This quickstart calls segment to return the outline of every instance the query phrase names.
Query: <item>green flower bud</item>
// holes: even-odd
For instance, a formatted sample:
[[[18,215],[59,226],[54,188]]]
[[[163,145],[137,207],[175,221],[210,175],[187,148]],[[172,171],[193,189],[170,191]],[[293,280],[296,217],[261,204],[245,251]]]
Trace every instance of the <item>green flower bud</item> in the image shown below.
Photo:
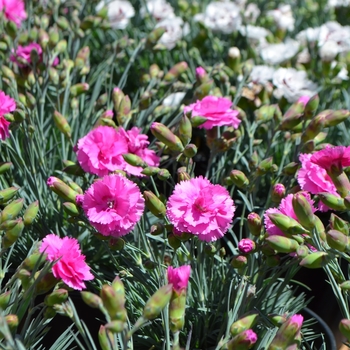
[[[157,173],[157,178],[162,181],[165,181],[171,177],[171,176],[170,172],[166,169],[160,169]]]
[[[188,64],[185,62],[183,61],[176,64],[165,74],[164,79],[166,82],[170,82],[176,79],[183,73],[188,69]]]
[[[71,137],[71,130],[70,126],[67,121],[65,117],[57,111],[54,111],[53,117],[55,125],[59,130],[62,133],[68,138],[70,139]]]
[[[18,29],[16,23],[10,20],[8,21],[7,22],[5,28],[6,29],[6,33],[13,39],[15,39],[16,38]]]
[[[28,290],[30,286],[34,283],[34,279],[32,277],[31,272],[30,272],[25,269],[20,269],[16,274],[17,278],[21,281],[21,284],[24,291]]]
[[[82,176],[86,173],[84,171],[79,164],[80,163],[76,163],[69,161],[65,160],[67,161],[63,161],[63,162],[66,166],[65,167],[62,171],[72,175],[81,176]]]
[[[179,248],[180,248],[181,244],[181,240],[177,237],[179,235],[170,234],[168,237],[168,242],[171,247],[175,250]]]
[[[238,334],[231,340],[227,343],[227,349],[230,350],[246,350],[251,349],[257,340],[257,336],[255,332],[250,329],[243,331]]]
[[[36,217],[38,213],[39,209],[39,201],[34,201],[36,202],[32,202],[26,209],[23,216],[23,221],[25,226],[28,226],[32,224]]]
[[[45,254],[44,254],[37,252],[32,254],[25,259],[21,265],[24,269],[31,271],[35,270],[34,269],[38,270],[40,267],[45,261]]]
[[[256,322],[258,316],[258,312],[249,312],[242,316],[236,321],[231,325],[230,330],[231,336],[235,336],[244,331],[249,329],[253,327]]]
[[[173,333],[179,332],[183,329],[185,320],[186,297],[187,292],[186,289],[182,289],[181,291],[177,292],[178,291],[173,291],[170,302],[169,307],[169,314],[170,328]]]
[[[89,306],[93,308],[100,309],[103,304],[102,299],[98,296],[90,292],[86,291],[82,291],[81,294],[81,296],[84,302]]]
[[[324,267],[328,262],[328,254],[325,252],[313,252],[315,253],[311,253],[303,259],[301,261],[299,264],[304,267],[309,268],[311,269]]]
[[[256,213],[253,212],[249,214],[247,218],[247,222],[248,228],[252,235],[256,236],[254,237],[259,237],[261,232],[262,224],[262,222],[260,216]]]
[[[285,175],[294,176],[299,167],[299,163],[293,162],[292,162],[288,164],[283,168],[282,173]]]
[[[348,281],[350,280],[346,281],[340,284],[339,286],[342,290],[346,291],[350,291],[350,281]]]
[[[49,37],[49,44],[52,49],[58,42],[59,40],[59,34],[58,30],[56,26],[53,26],[49,28],[49,33],[48,31]]]
[[[268,157],[260,162],[257,168],[257,174],[259,175],[263,175],[270,171],[272,167],[273,163],[273,159],[272,157]]]
[[[241,189],[242,189],[246,188],[249,184],[249,181],[245,174],[242,171],[238,170],[232,170],[230,173],[230,178],[234,184],[236,186]]]
[[[166,306],[169,302],[171,298],[173,290],[173,284],[169,284],[162,287],[150,297],[145,306],[143,312],[143,318],[148,319],[146,320],[151,320],[157,317]]]
[[[54,308],[52,307],[46,307],[45,311],[44,312],[44,318],[45,320],[50,319],[51,319],[56,316],[57,313],[56,312]]]
[[[158,41],[162,35],[166,32],[166,29],[163,27],[160,27],[153,29],[149,34],[146,41],[146,45],[149,47],[153,47]]]
[[[333,213],[331,213],[330,220],[329,219],[331,229],[336,230],[341,232],[347,236],[349,236],[349,226],[348,222],[342,219]]]
[[[319,105],[319,98],[318,94],[317,94],[310,98],[305,107],[304,114],[304,118],[307,119],[311,119],[314,114],[316,111]]]
[[[191,140],[192,134],[192,125],[190,119],[184,114],[181,119],[179,125],[179,137],[182,142],[183,146],[187,146]]]
[[[164,225],[160,223],[155,223],[157,224],[152,225],[150,229],[150,233],[155,236],[162,234],[164,231]]]
[[[54,49],[54,52],[59,53],[64,53],[67,49],[67,41],[65,40],[60,40],[57,44]]]
[[[55,177],[51,176],[47,181],[47,185],[49,186],[51,190],[57,194],[65,200],[75,203],[76,203],[76,196],[79,194],[61,180]]]
[[[280,253],[289,253],[294,252],[298,249],[299,245],[297,241],[293,239],[281,236],[274,235],[266,238],[265,239],[265,240],[270,247],[276,251]]]
[[[3,77],[8,78],[6,79],[13,80],[14,82],[15,78],[15,75],[12,70],[8,67],[4,65],[1,65],[1,69]]]
[[[184,151],[184,155],[189,158],[193,158],[197,153],[197,146],[193,144],[189,144],[185,147]]]
[[[119,320],[124,321],[126,320],[125,299],[123,292],[122,292],[114,286],[107,285],[103,285],[100,294],[103,304],[106,309],[112,320]]]
[[[187,173],[186,168],[187,167],[182,167],[178,168],[177,172],[178,178],[178,182],[185,181],[187,181],[191,179],[190,175]]]
[[[61,16],[59,17],[58,17],[56,22],[59,28],[63,30],[69,29],[70,27],[68,19],[65,17]]]
[[[185,149],[184,148],[180,139],[175,135],[164,125],[160,123],[154,122],[153,122],[151,126],[151,131],[154,136],[159,140],[165,144],[171,150],[177,152],[181,152]]]
[[[345,235],[341,232],[336,230],[329,230],[327,233],[326,238],[327,236],[327,242],[330,247],[339,251],[342,252],[346,251],[349,246],[349,237]]]
[[[145,200],[145,204],[149,211],[153,214],[158,217],[162,217],[165,216],[166,211],[166,207],[154,193],[150,191],[144,191],[143,196]]]
[[[13,164],[10,162],[1,162],[0,165],[0,175],[6,172],[11,168]],[[0,199],[1,201],[1,197]]]
[[[59,75],[57,69],[56,69],[53,67],[49,67],[48,69],[50,81],[55,85],[58,85],[59,83]]]
[[[157,174],[160,170],[159,168],[155,167],[147,167],[142,170],[141,174],[148,176],[153,176]]]
[[[305,245],[300,245],[297,250],[296,253],[299,258],[305,258],[308,254],[309,256],[309,248]]]
[[[52,273],[47,273],[39,280],[38,281],[36,285],[35,293],[38,295],[47,293],[49,291],[57,284],[58,280],[54,277]],[[41,272],[42,271],[37,271],[34,276],[35,281],[36,280],[38,279]]]
[[[125,245],[125,241],[121,238],[120,237],[118,238],[111,238],[108,243],[109,248],[112,250],[116,251],[120,251],[124,249]]]
[[[305,143],[310,140],[313,140],[322,130],[325,126],[325,116],[323,111],[322,113],[314,117],[305,129],[302,135],[301,139],[303,143]]]
[[[271,322],[277,327],[279,327],[284,323],[285,323],[287,319],[285,315],[271,314],[269,314],[268,317]]]
[[[149,74],[151,78],[157,78],[161,72],[162,72],[157,64],[152,64],[149,69]]]
[[[205,82],[204,82],[197,87],[194,91],[194,96],[196,99],[200,99],[200,100],[209,95],[209,94],[214,82],[213,80],[209,80]],[[194,118],[198,118],[198,121],[196,122],[191,120],[192,125],[193,127],[197,127],[205,122],[208,119],[199,116],[197,117],[192,117]]]
[[[140,157],[134,154],[130,153],[129,153],[122,154],[122,155],[125,161],[129,164],[133,166],[142,167],[147,167],[147,163]]]
[[[263,106],[256,110],[255,110],[254,114],[255,116],[255,120],[258,122],[266,122],[273,119],[275,113],[276,107],[276,105],[263,105]]]
[[[44,303],[48,306],[52,306],[56,304],[61,304],[67,300],[68,298],[68,291],[65,289],[57,289],[45,297]]]
[[[69,215],[75,217],[73,216],[78,216],[80,214],[79,211],[79,210],[76,204],[70,202],[66,202],[64,203],[63,204],[63,208],[65,212]]]
[[[207,118],[206,118],[199,116],[194,116],[190,118],[191,122],[191,123],[193,127],[198,127],[203,124],[207,121]]]
[[[300,192],[293,195],[292,203],[294,211],[298,219],[298,220],[305,228],[310,229],[314,228],[315,225],[314,220],[315,222],[313,211],[311,205],[307,199],[303,194],[304,193]]]
[[[98,334],[99,341],[101,348],[101,350],[110,350],[115,348],[115,344],[113,335],[111,331],[107,329],[106,328],[105,326],[101,325]]]
[[[106,329],[111,331],[113,333],[120,333],[125,329],[126,323],[123,321],[117,320],[115,320],[110,322],[105,325]]]
[[[73,97],[79,96],[80,95],[84,93],[89,90],[89,84],[85,83],[79,83],[70,87],[70,92]]]
[[[5,207],[1,213],[1,222],[3,222],[7,220],[10,220],[15,219],[22,209],[23,208],[24,200],[25,199],[22,198],[15,200],[10,203]]]
[[[4,204],[5,203],[14,197],[14,196],[18,191],[21,188],[17,187],[10,187],[6,189],[0,191],[0,204]],[[11,162],[10,164],[12,164]]]
[[[11,291],[6,291],[0,295],[0,310],[5,310],[9,304],[10,301]]]
[[[231,266],[234,268],[240,269],[246,267],[248,263],[248,259],[247,256],[241,255],[237,256],[235,256],[231,261]]]
[[[5,318],[7,324],[11,332],[13,332],[17,327],[19,323],[18,316],[14,314],[8,314],[10,315],[6,315]]]
[[[6,231],[6,232],[3,238],[3,247],[6,249],[10,247],[11,245],[15,243],[20,236],[24,228],[24,224],[22,220],[22,218],[20,218],[16,220],[17,222],[17,224],[12,228]]]
[[[345,207],[344,199],[340,197],[334,195],[327,192],[320,192],[322,193],[318,193],[318,196],[322,202],[330,208],[339,211],[343,211],[347,210],[346,205]]]
[[[334,111],[331,111],[325,118],[325,127],[330,127],[335,126],[346,120],[350,115],[350,112],[347,110],[338,110]]]
[[[301,226],[299,222],[288,216],[280,213],[269,213],[268,216],[274,225],[275,225],[284,232],[284,233],[293,235],[302,234],[308,234],[309,232],[302,226]]]

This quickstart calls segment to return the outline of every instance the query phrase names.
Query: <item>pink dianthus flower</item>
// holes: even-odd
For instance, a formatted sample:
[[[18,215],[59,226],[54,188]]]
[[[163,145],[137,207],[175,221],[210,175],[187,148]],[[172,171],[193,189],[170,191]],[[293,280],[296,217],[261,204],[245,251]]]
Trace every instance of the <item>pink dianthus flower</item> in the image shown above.
[[[278,208],[270,208],[265,211],[264,218],[264,222],[266,230],[269,236],[273,235],[286,236],[278,227],[273,224],[271,220],[268,216],[268,214],[273,214],[277,213],[279,214],[283,214],[297,221],[299,221],[294,211],[292,203],[293,198],[293,194],[289,194],[289,195],[282,199],[280,204]],[[310,204],[314,213],[317,209],[313,207],[314,201],[311,200],[309,193],[305,192],[301,192]]]
[[[10,136],[9,132],[9,128],[10,122],[9,122],[4,118],[4,114],[10,113],[16,109],[16,105],[15,100],[10,97],[0,90],[0,140],[4,140]]]
[[[328,145],[327,147],[317,152],[313,153],[310,160],[322,168],[326,170],[333,168],[337,168],[341,172],[343,167],[350,166],[350,146],[347,147],[343,146],[336,146],[332,147]]]
[[[6,18],[10,21],[14,22],[17,26],[18,27],[20,26],[22,21],[27,18],[27,14],[25,11],[24,1],[22,0],[0,0],[0,12],[3,11],[5,15]]]
[[[297,179],[302,190],[307,191],[313,194],[317,194],[321,192],[327,192],[336,196],[340,197],[331,179],[324,168],[322,168],[311,160],[312,158],[312,154],[300,154],[299,158],[302,166],[298,172]],[[324,204],[320,201],[318,204],[318,208],[322,211],[326,211],[330,209]]]
[[[170,266],[168,267],[167,272],[168,283],[173,285],[173,290],[179,294],[182,290],[186,290],[188,286],[189,279],[191,271],[191,266],[189,265],[185,265],[177,268],[174,268]]]
[[[102,235],[108,236],[119,237],[127,234],[133,229],[142,216],[144,209],[144,200],[139,189],[136,184],[119,174],[113,174],[105,176],[91,185],[84,195],[82,206],[91,225],[95,227]]]
[[[207,242],[214,241],[224,236],[231,224],[235,210],[234,203],[226,189],[220,185],[211,184],[207,178],[199,177],[178,183],[175,187],[173,194],[169,198],[167,205],[167,215],[170,221],[174,226],[174,231],[179,233],[186,232],[197,235],[199,239]]]
[[[203,124],[198,127],[200,128],[210,129],[216,126],[231,126],[237,129],[241,121],[237,116],[239,115],[239,112],[231,109],[232,103],[229,99],[223,97],[211,96],[207,96],[203,98],[203,99],[184,108],[185,113],[192,111],[192,117],[196,116],[200,116],[205,118],[208,120]]]
[[[86,287],[84,281],[91,280],[95,277],[90,272],[89,266],[85,263],[85,256],[81,254],[81,252],[78,241],[74,238],[65,237],[62,239],[54,234],[49,234],[44,238],[39,251],[47,254],[47,260],[51,262],[60,259],[52,266],[52,271],[55,278],[60,278],[65,284],[74,289],[81,290]]]
[[[117,170],[123,170],[125,167],[125,162],[122,156],[123,153],[128,153],[128,144],[125,135],[117,132],[113,127],[105,126],[99,126],[91,131],[84,137],[78,141],[76,153],[77,153],[77,159],[84,171],[100,176],[106,175],[110,172]]]

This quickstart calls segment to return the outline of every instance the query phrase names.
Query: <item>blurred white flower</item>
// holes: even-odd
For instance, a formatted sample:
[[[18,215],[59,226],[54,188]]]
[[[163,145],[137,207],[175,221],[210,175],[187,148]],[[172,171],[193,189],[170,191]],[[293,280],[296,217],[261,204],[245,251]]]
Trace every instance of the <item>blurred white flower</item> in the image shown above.
[[[300,32],[296,35],[296,39],[303,45],[307,45],[307,43],[313,43],[317,41],[319,37],[320,29],[320,27],[315,27],[317,28],[308,28]]]
[[[292,31],[294,28],[295,19],[294,19],[292,10],[290,5],[288,4],[280,4],[278,8],[267,12],[267,16],[271,16],[273,19],[276,25],[279,29]]]
[[[244,18],[247,23],[255,23],[261,12],[257,5],[254,3],[249,3],[245,9],[243,14]]]
[[[332,41],[337,44],[339,53],[345,53],[350,51],[350,26],[343,26],[336,22],[327,22],[321,26],[318,39],[318,44],[320,48],[327,42]]]
[[[307,64],[307,63],[311,62],[311,56],[309,52],[308,48],[304,48],[297,56],[297,63],[303,64]]]
[[[267,36],[272,33],[266,29],[265,28],[251,25],[247,25],[245,26],[241,26],[239,29],[239,33],[240,31],[241,35],[246,36],[248,40],[252,43],[261,44],[266,43],[266,36]]]
[[[119,29],[125,29],[128,24],[130,19],[135,15],[135,11],[133,7],[129,1],[125,0],[114,0],[112,1],[101,1],[96,7],[96,11],[100,11],[104,7],[106,6],[108,11],[108,18],[112,28]]]
[[[284,62],[289,60],[297,54],[299,50],[299,42],[291,39],[287,39],[284,43],[272,44],[265,44],[261,45],[259,49],[261,57],[265,63],[273,65],[278,65]]]
[[[295,102],[302,96],[306,96],[313,97],[317,92],[317,85],[308,79],[306,71],[299,71],[293,68],[279,68],[274,72],[273,79],[273,83],[276,88],[274,91],[274,95],[276,98],[280,98],[283,96],[291,103]]]
[[[326,62],[330,62],[333,61],[339,52],[339,47],[337,43],[333,41],[327,41],[320,47],[319,52],[319,54],[322,61]]]
[[[165,106],[170,107],[175,107],[179,106],[186,94],[185,92],[177,92],[171,94],[164,99],[162,104]]]
[[[172,18],[167,18],[157,23],[156,28],[161,27],[165,28],[166,32],[162,35],[158,42],[160,44],[164,45],[167,49],[171,50],[175,47],[177,42],[185,35],[189,33],[189,27],[188,23],[184,23],[181,17],[170,17]]]
[[[274,68],[269,66],[263,65],[257,65],[255,66],[254,66],[251,72],[248,80],[253,83],[262,85],[266,85],[269,81],[272,81],[275,70]]]
[[[147,0],[146,2],[146,6],[144,6],[140,9],[140,13],[142,17],[145,17],[148,13],[158,21],[168,18],[175,17],[174,9],[173,8],[167,1],[163,0]]]
[[[209,28],[215,32],[221,32],[227,34],[233,33],[238,30],[241,25],[242,21],[240,14],[240,9],[235,3],[227,1],[228,2],[212,2],[208,4],[204,13],[197,14],[194,16],[194,20],[203,22],[206,27]]]
[[[331,8],[342,7],[349,7],[350,5],[350,0],[328,0],[327,7]]]

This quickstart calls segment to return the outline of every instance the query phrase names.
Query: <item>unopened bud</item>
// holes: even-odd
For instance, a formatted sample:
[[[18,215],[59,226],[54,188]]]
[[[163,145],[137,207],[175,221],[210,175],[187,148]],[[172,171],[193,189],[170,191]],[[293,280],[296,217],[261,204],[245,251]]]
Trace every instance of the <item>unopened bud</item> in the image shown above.
[[[166,210],[165,206],[160,200],[153,192],[149,191],[144,191],[143,196],[145,200],[145,204],[149,211],[151,211],[154,215],[158,217],[162,217],[166,214]]]
[[[13,332],[17,327],[19,323],[18,316],[14,314],[8,314],[10,315],[6,315],[5,318],[7,324],[11,332]]]
[[[120,237],[118,238],[111,238],[108,243],[109,248],[112,250],[116,251],[120,251],[124,249],[125,245],[125,241],[121,238]]]
[[[245,174],[242,171],[238,170],[232,170],[230,173],[230,178],[235,185],[236,186],[239,188],[245,188],[249,185],[249,181]]]
[[[284,185],[280,183],[276,184],[275,184],[272,189],[271,196],[272,201],[278,204],[282,201],[281,200],[285,197],[286,190]]]
[[[247,257],[243,255],[238,255],[240,256],[235,256],[231,261],[231,265],[233,268],[237,268],[240,269],[246,267],[248,263],[248,259]]]
[[[346,120],[350,115],[350,112],[347,110],[337,110],[335,111],[331,111],[325,118],[325,127],[330,127],[335,126]]]
[[[193,158],[197,153],[197,146],[193,144],[189,144],[185,147],[184,151],[184,155],[189,158]]]
[[[64,199],[73,203],[77,202],[76,201],[76,196],[79,194],[61,180],[55,177],[52,176],[48,178],[47,183],[51,190],[57,194]]]
[[[286,234],[296,235],[297,234],[307,234],[309,233],[299,222],[292,218],[288,216],[281,213],[269,213],[268,216],[274,225],[275,225]]]
[[[303,259],[301,261],[299,264],[304,267],[312,269],[324,267],[328,262],[328,254],[325,252],[313,252],[315,253],[311,253]]]
[[[326,235],[327,239],[327,242],[330,247],[337,250],[341,252],[343,252],[348,249],[349,243],[349,237],[345,235],[341,232],[336,230],[329,230]]]
[[[310,98],[305,107],[304,114],[304,118],[307,119],[311,119],[318,107],[319,103],[319,97],[317,94]]]
[[[10,187],[6,189],[0,191],[0,204],[4,204],[5,203],[11,199],[13,198],[20,188],[18,187]],[[10,164],[12,164],[11,162]]]
[[[17,241],[20,236],[21,235],[24,228],[24,224],[22,220],[22,218],[20,218],[15,221],[17,221],[16,225],[12,228],[6,231],[4,236],[3,237],[3,246],[6,250],[8,248]]]
[[[272,120],[274,116],[276,108],[276,105],[264,105],[258,109],[254,112],[256,122],[257,121],[266,122]]]
[[[164,80],[168,82],[172,81],[176,79],[189,68],[187,63],[183,61],[176,64],[165,74],[164,79]]]
[[[160,170],[158,167],[148,167],[144,168],[141,172],[141,174],[148,176],[153,176],[157,174]]]
[[[67,41],[65,40],[60,40],[57,44],[54,49],[54,52],[59,53],[64,53],[67,49]]]
[[[86,291],[82,291],[81,294],[81,296],[84,302],[89,306],[93,308],[100,309],[103,304],[102,299],[98,296],[90,292]]]
[[[168,242],[171,247],[175,250],[179,248],[180,248],[181,244],[181,240],[177,237],[179,235],[170,234],[168,237]]]
[[[1,162],[0,165],[0,175],[6,172],[12,167],[12,163],[10,162]]]
[[[260,162],[257,168],[257,174],[259,175],[263,175],[270,171],[272,167],[273,163],[273,159],[272,157],[268,157]]]
[[[1,213],[1,222],[3,222],[7,220],[11,220],[15,219],[22,209],[23,208],[24,200],[25,199],[22,198],[15,200],[10,203],[5,207]]]
[[[45,297],[44,303],[48,306],[52,306],[56,304],[61,304],[67,300],[68,298],[68,291],[65,289],[58,289],[56,290],[55,290],[50,294]]]
[[[10,301],[11,291],[6,291],[0,295],[0,310],[5,310],[9,304]]]
[[[169,284],[162,287],[150,297],[145,306],[143,312],[143,317],[148,320],[151,320],[157,317],[166,306],[169,302],[171,298],[173,290],[173,284]]]
[[[238,244],[238,248],[241,253],[247,254],[252,253],[255,249],[256,246],[254,241],[248,238],[244,238],[246,239],[242,239]]]
[[[247,350],[251,348],[256,342],[258,338],[256,333],[252,330],[248,329],[236,335],[232,340],[228,342],[227,347],[228,350]]]
[[[187,146],[191,140],[192,134],[192,125],[190,119],[184,114],[181,119],[179,125],[179,137],[182,142],[183,146]]]
[[[71,202],[66,202],[64,203],[63,204],[63,208],[65,212],[69,215],[75,217],[73,216],[78,216],[80,214],[77,205]]]
[[[329,219],[331,229],[339,231],[343,233],[344,235],[349,236],[349,223],[346,221],[342,219],[333,213],[331,213],[330,220]]]
[[[61,132],[68,138],[71,138],[71,129],[65,117],[57,111],[54,111],[53,118],[56,126],[59,130]]]
[[[153,47],[158,41],[161,37],[166,31],[166,28],[162,27],[158,27],[158,28],[153,29],[149,34],[147,38],[146,44],[149,46]]]
[[[283,168],[282,173],[285,175],[294,176],[299,167],[299,163],[293,162],[292,162],[288,164]]]
[[[85,83],[79,83],[70,87],[70,91],[71,95],[75,97],[80,95],[84,93],[89,90],[89,84]]]
[[[339,329],[342,334],[347,340],[348,341],[350,341],[350,320],[348,319],[342,319],[339,324]]]
[[[249,230],[251,233],[253,235],[257,237],[260,236],[262,226],[262,222],[260,216],[256,213],[250,213],[247,218],[247,222]]]
[[[159,140],[165,144],[171,150],[177,152],[181,152],[185,149],[184,148],[180,139],[175,135],[164,125],[160,123],[154,122],[153,122],[151,126],[151,131],[154,136]]]
[[[235,336],[244,331],[249,329],[253,327],[256,321],[258,316],[258,312],[249,312],[241,317],[231,325],[230,330],[231,336]]]
[[[344,199],[338,196],[331,194],[327,192],[320,192],[322,193],[318,193],[318,196],[322,202],[330,208],[339,211],[343,211],[347,210],[347,207],[345,205]]]
[[[115,345],[113,334],[110,330],[106,329],[106,327],[102,325],[101,324],[98,334],[99,341],[101,348],[101,350],[110,350],[111,348],[113,349]]]
[[[275,235],[265,238],[265,240],[271,248],[280,253],[289,253],[294,252],[298,249],[299,245],[297,241],[293,239],[281,236]]]
[[[293,209],[298,219],[298,220],[305,228],[310,229],[314,228],[315,225],[314,220],[314,216],[312,207],[309,201],[304,195],[302,192],[300,192],[293,195],[292,203]]]
[[[325,126],[325,112],[327,111],[325,111],[314,117],[311,121],[307,126],[304,131],[301,138],[302,142],[305,143],[308,141],[313,140],[322,130]]]

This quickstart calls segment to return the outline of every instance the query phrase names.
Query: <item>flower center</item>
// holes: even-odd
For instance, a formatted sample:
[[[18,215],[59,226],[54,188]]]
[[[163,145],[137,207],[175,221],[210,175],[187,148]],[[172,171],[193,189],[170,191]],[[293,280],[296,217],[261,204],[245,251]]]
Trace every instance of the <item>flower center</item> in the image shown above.
[[[112,209],[113,207],[114,209],[114,201],[112,200],[108,200],[107,203],[108,208]]]
[[[200,196],[201,197],[197,197],[194,203],[195,208],[199,211],[202,212],[206,212],[207,210],[207,208],[205,206],[205,200],[204,198]]]

